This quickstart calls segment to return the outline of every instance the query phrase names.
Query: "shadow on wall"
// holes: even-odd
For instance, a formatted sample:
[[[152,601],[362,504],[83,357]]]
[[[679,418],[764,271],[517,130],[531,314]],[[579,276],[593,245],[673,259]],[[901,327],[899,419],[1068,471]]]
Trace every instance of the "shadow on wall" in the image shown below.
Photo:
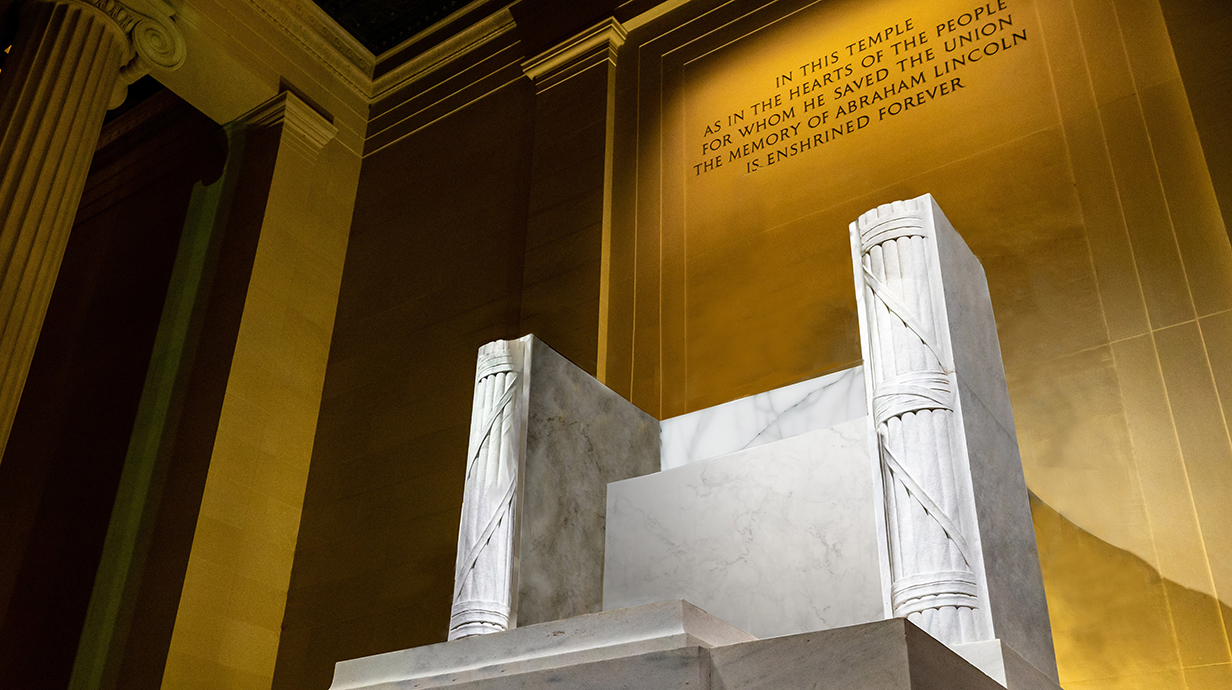
[[[1225,621],[1232,621],[1232,608],[1210,596],[1165,579],[1143,559],[1092,536],[1033,495],[1031,505],[1050,614],[1061,684],[1066,690],[1211,690],[1232,688],[1232,661],[1225,632]]]

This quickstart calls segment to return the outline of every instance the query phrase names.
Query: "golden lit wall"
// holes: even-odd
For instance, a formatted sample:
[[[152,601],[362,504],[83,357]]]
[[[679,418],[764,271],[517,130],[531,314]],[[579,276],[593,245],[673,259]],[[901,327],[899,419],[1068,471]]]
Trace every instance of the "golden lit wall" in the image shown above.
[[[826,0],[677,10],[632,31],[619,71],[607,383],[653,414],[668,417],[847,366],[859,359],[847,224],[870,207],[931,191],[984,265],[990,284],[1028,484],[1036,496],[1037,527],[1063,685],[1068,688],[1232,688],[1232,661],[1220,599],[1232,597],[1232,450],[1224,410],[1232,410],[1232,252],[1165,20],[1157,0],[940,0],[933,2]]]

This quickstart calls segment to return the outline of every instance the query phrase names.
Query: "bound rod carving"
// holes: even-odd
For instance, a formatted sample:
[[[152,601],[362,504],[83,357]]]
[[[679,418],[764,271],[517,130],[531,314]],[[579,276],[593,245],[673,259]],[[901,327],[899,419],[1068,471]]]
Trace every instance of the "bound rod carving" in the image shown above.
[[[868,330],[865,366],[871,371],[873,414],[880,458],[891,583],[890,597],[893,615],[908,618],[944,642],[954,644],[981,639],[985,607],[968,536],[975,526],[964,524],[963,507],[972,504],[969,487],[959,471],[961,448],[956,427],[954,366],[940,315],[941,284],[934,272],[925,214],[931,212],[926,198],[886,205],[862,215],[858,221],[863,290],[859,296],[864,302]]]
[[[520,343],[498,340],[484,346],[479,350],[462,516],[459,531],[459,543],[452,611],[448,640],[510,629],[515,583],[513,573],[515,518],[521,447],[518,408],[521,404],[520,387],[521,358]]]

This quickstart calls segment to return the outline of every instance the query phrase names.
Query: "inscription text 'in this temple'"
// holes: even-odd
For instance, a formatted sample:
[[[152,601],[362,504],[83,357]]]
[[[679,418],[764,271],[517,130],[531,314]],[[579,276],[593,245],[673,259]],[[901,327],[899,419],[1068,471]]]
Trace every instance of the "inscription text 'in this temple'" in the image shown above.
[[[695,178],[725,168],[749,174],[809,153],[886,121],[903,117],[943,97],[954,95],[973,84],[966,71],[1027,41],[1027,29],[1015,26],[1009,0],[996,0],[922,25],[913,16],[862,35],[837,47],[821,51],[817,57],[765,79],[774,83],[774,90],[739,109],[704,121],[698,161],[690,164]]]

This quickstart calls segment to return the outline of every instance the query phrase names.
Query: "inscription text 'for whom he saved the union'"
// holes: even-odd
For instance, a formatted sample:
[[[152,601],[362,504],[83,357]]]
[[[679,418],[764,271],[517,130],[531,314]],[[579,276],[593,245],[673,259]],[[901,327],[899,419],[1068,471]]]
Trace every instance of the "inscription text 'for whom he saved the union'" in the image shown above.
[[[700,157],[689,164],[695,177],[726,169],[746,175],[819,150],[829,144],[874,128],[880,123],[905,117],[935,101],[958,94],[978,79],[978,66],[997,59],[1028,40],[1027,28],[1015,24],[1010,0],[996,0],[922,24],[915,16],[863,33],[848,42],[823,51],[814,58],[765,78],[768,87],[764,96],[719,117],[708,117],[697,128],[703,130],[700,143],[693,149]]]

